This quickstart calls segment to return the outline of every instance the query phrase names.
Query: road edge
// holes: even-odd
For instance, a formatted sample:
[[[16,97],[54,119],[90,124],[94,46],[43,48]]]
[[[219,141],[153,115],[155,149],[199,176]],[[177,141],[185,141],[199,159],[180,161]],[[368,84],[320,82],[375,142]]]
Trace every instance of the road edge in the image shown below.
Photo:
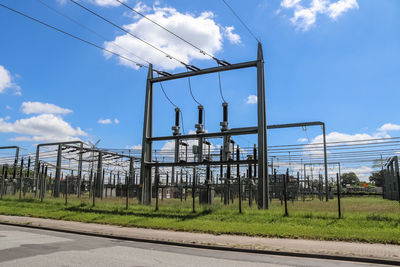
[[[5,225],[43,230],[66,233],[75,234],[119,240],[139,242],[156,244],[203,249],[224,251],[246,253],[270,255],[285,256],[307,258],[323,259],[332,260],[352,262],[370,263],[375,264],[400,266],[400,261],[390,260],[378,258],[349,256],[339,255],[317,254],[313,253],[295,252],[283,251],[265,250],[241,248],[230,247],[226,246],[212,245],[199,244],[179,242],[160,240],[139,238],[122,236],[93,232],[56,228],[52,228],[44,226],[21,223],[17,223],[0,221],[0,225]]]

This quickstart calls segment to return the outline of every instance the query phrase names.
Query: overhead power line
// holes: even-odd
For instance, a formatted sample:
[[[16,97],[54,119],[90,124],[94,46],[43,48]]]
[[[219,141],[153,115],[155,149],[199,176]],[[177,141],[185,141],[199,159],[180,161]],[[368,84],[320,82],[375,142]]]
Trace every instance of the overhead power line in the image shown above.
[[[196,71],[200,70],[200,69],[194,66],[188,64],[171,55],[147,41],[134,34],[120,26],[114,23],[108,19],[102,16],[83,5],[79,3],[74,0],[69,0],[73,3],[82,8],[101,19],[110,24],[134,38],[144,43],[149,46],[165,55],[167,57],[175,60],[186,67],[188,69],[193,70],[191,71]]]
[[[140,67],[144,67],[148,68],[148,66],[144,65],[124,56],[105,48],[86,40],[82,38],[67,32],[56,27],[48,24],[40,20],[30,16],[26,14],[9,7],[5,5],[0,3],[0,7],[1,6],[13,12],[23,16],[40,24],[64,34],[90,45],[107,52],[112,54],[118,57],[131,62],[135,64]],[[162,72],[155,70],[154,71],[158,73],[162,73]]]
[[[219,64],[224,66],[229,65],[231,64],[223,60],[220,60],[211,54],[195,45],[177,34],[173,32],[164,26],[153,20],[145,15],[139,11],[136,10],[130,6],[123,2],[119,0],[114,0],[116,1],[127,8],[132,11],[156,25],[181,40],[187,44],[198,50],[199,50],[200,53],[209,57],[216,61]]]
[[[35,0],[38,2],[54,12],[63,17],[69,20],[74,23],[90,32],[95,35],[101,39],[105,41],[110,42],[110,40],[94,30],[76,20],[58,10],[51,6],[41,0]],[[148,63],[148,64],[152,64],[149,61],[124,48],[124,47],[117,45],[119,44],[111,43],[115,46],[123,50],[133,56]]]
[[[260,42],[259,40],[255,35],[250,29],[239,16],[229,4],[224,0],[223,1],[225,4],[231,11],[241,23],[254,38],[259,44]]]

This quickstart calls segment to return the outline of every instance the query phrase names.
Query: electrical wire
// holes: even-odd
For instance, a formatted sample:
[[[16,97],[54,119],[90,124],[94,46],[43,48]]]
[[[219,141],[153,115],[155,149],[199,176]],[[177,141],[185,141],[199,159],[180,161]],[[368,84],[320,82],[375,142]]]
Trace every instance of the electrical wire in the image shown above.
[[[166,93],[162,84],[162,82],[159,83],[163,93],[164,93],[164,95],[166,98],[171,104],[173,106],[176,108],[178,108],[178,106],[171,101],[171,100]]]
[[[193,94],[191,86],[191,81],[189,76],[188,78],[188,82],[190,93],[194,101],[199,105],[201,105],[201,103],[197,101]]]
[[[13,12],[23,16],[27,18],[45,26],[52,29],[78,40],[95,47],[101,50],[105,51],[125,60],[129,61],[135,64],[139,67],[144,67],[148,68],[148,67],[129,58],[121,55],[117,53],[105,48],[95,44],[82,38],[67,32],[56,27],[48,24],[40,20],[30,16],[26,14],[9,7],[5,5],[0,3],[0,7],[1,6]]]
[[[187,44],[198,50],[199,50],[200,53],[209,57],[216,61],[219,64],[224,66],[223,61],[218,59],[210,53],[209,53],[190,42],[185,39],[177,34],[173,32],[164,26],[163,26],[157,22],[151,19],[142,13],[136,10],[130,6],[123,2],[119,0],[114,0],[117,2],[134,12],[140,16],[144,18],[161,28],[174,36]]]
[[[114,23],[102,16],[83,5],[79,3],[74,0],[69,0],[73,3],[89,12],[94,15],[110,24],[134,38],[137,39],[142,42],[156,50],[162,53],[167,57],[175,60],[186,67],[187,68],[191,69],[189,64],[186,63],[171,55],[159,48],[147,41],[141,38],[127,30],[120,26]],[[194,67],[197,69],[199,68]]]
[[[225,102],[226,102],[223,96],[221,83],[220,72],[218,72],[219,87],[220,95],[224,103]]]
[[[241,23],[254,38],[259,44],[260,42],[259,40],[250,29],[239,16],[229,4],[224,0],[223,1],[225,4],[231,11]]]
[[[74,23],[90,32],[106,42],[111,42],[108,39],[99,33],[83,24],[67,15],[58,10],[42,1],[43,0],[35,0],[38,2],[54,12],[63,17],[69,20]],[[112,43],[113,45],[121,49],[137,58],[146,62],[149,64],[151,64],[149,61],[141,57],[119,45],[113,42]]]

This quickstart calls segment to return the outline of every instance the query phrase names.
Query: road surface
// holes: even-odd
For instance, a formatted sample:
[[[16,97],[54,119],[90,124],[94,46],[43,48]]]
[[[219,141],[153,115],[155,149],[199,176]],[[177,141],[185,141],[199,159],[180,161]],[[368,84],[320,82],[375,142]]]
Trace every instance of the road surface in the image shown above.
[[[256,266],[322,266],[326,267],[333,266],[374,266],[369,264],[327,260],[256,254],[222,251],[154,244],[88,236],[12,226],[0,225],[0,266],[4,267],[9,266],[91,266],[99,267],[104,266],[128,266],[132,267],[153,266],[220,266],[239,267]]]

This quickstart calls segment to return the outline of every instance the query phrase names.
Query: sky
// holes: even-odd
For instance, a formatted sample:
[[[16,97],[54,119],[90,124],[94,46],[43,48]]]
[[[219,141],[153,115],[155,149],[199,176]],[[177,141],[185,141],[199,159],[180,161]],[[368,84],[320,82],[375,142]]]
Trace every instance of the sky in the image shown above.
[[[400,0],[273,0],[251,1],[225,0],[239,15],[263,46],[265,65],[267,120],[268,124],[320,121],[326,122],[327,142],[400,136],[400,121],[397,112],[400,78],[399,64],[400,60]],[[32,151],[36,144],[64,140],[100,141],[100,147],[117,148],[141,148],[145,90],[147,69],[60,33],[0,7],[0,145],[18,145]],[[2,0],[1,3],[128,58],[142,65],[152,62],[156,70],[177,73],[187,71],[177,60],[202,68],[217,66],[216,62],[167,32],[113,0],[79,0],[78,3],[92,10],[171,55],[172,59],[95,16],[69,0]],[[148,1],[122,0],[129,6],[139,11],[215,57],[233,63],[256,60],[258,43],[222,1],[180,1],[172,0]],[[229,103],[229,127],[255,126],[256,122],[256,69],[220,73],[222,97]],[[222,100],[217,73],[190,79],[194,98],[205,107],[206,130],[211,132],[219,131],[222,118]],[[181,108],[185,133],[195,130],[197,116],[197,104],[191,96],[187,79],[161,84],[173,103]],[[170,135],[174,119],[174,107],[164,96],[159,85],[154,86],[154,136]],[[269,131],[267,141],[271,145],[320,141],[321,128],[311,126],[306,130],[299,128]],[[241,138],[242,146],[250,146],[257,140],[253,137]],[[156,144],[161,148],[166,144]]]

